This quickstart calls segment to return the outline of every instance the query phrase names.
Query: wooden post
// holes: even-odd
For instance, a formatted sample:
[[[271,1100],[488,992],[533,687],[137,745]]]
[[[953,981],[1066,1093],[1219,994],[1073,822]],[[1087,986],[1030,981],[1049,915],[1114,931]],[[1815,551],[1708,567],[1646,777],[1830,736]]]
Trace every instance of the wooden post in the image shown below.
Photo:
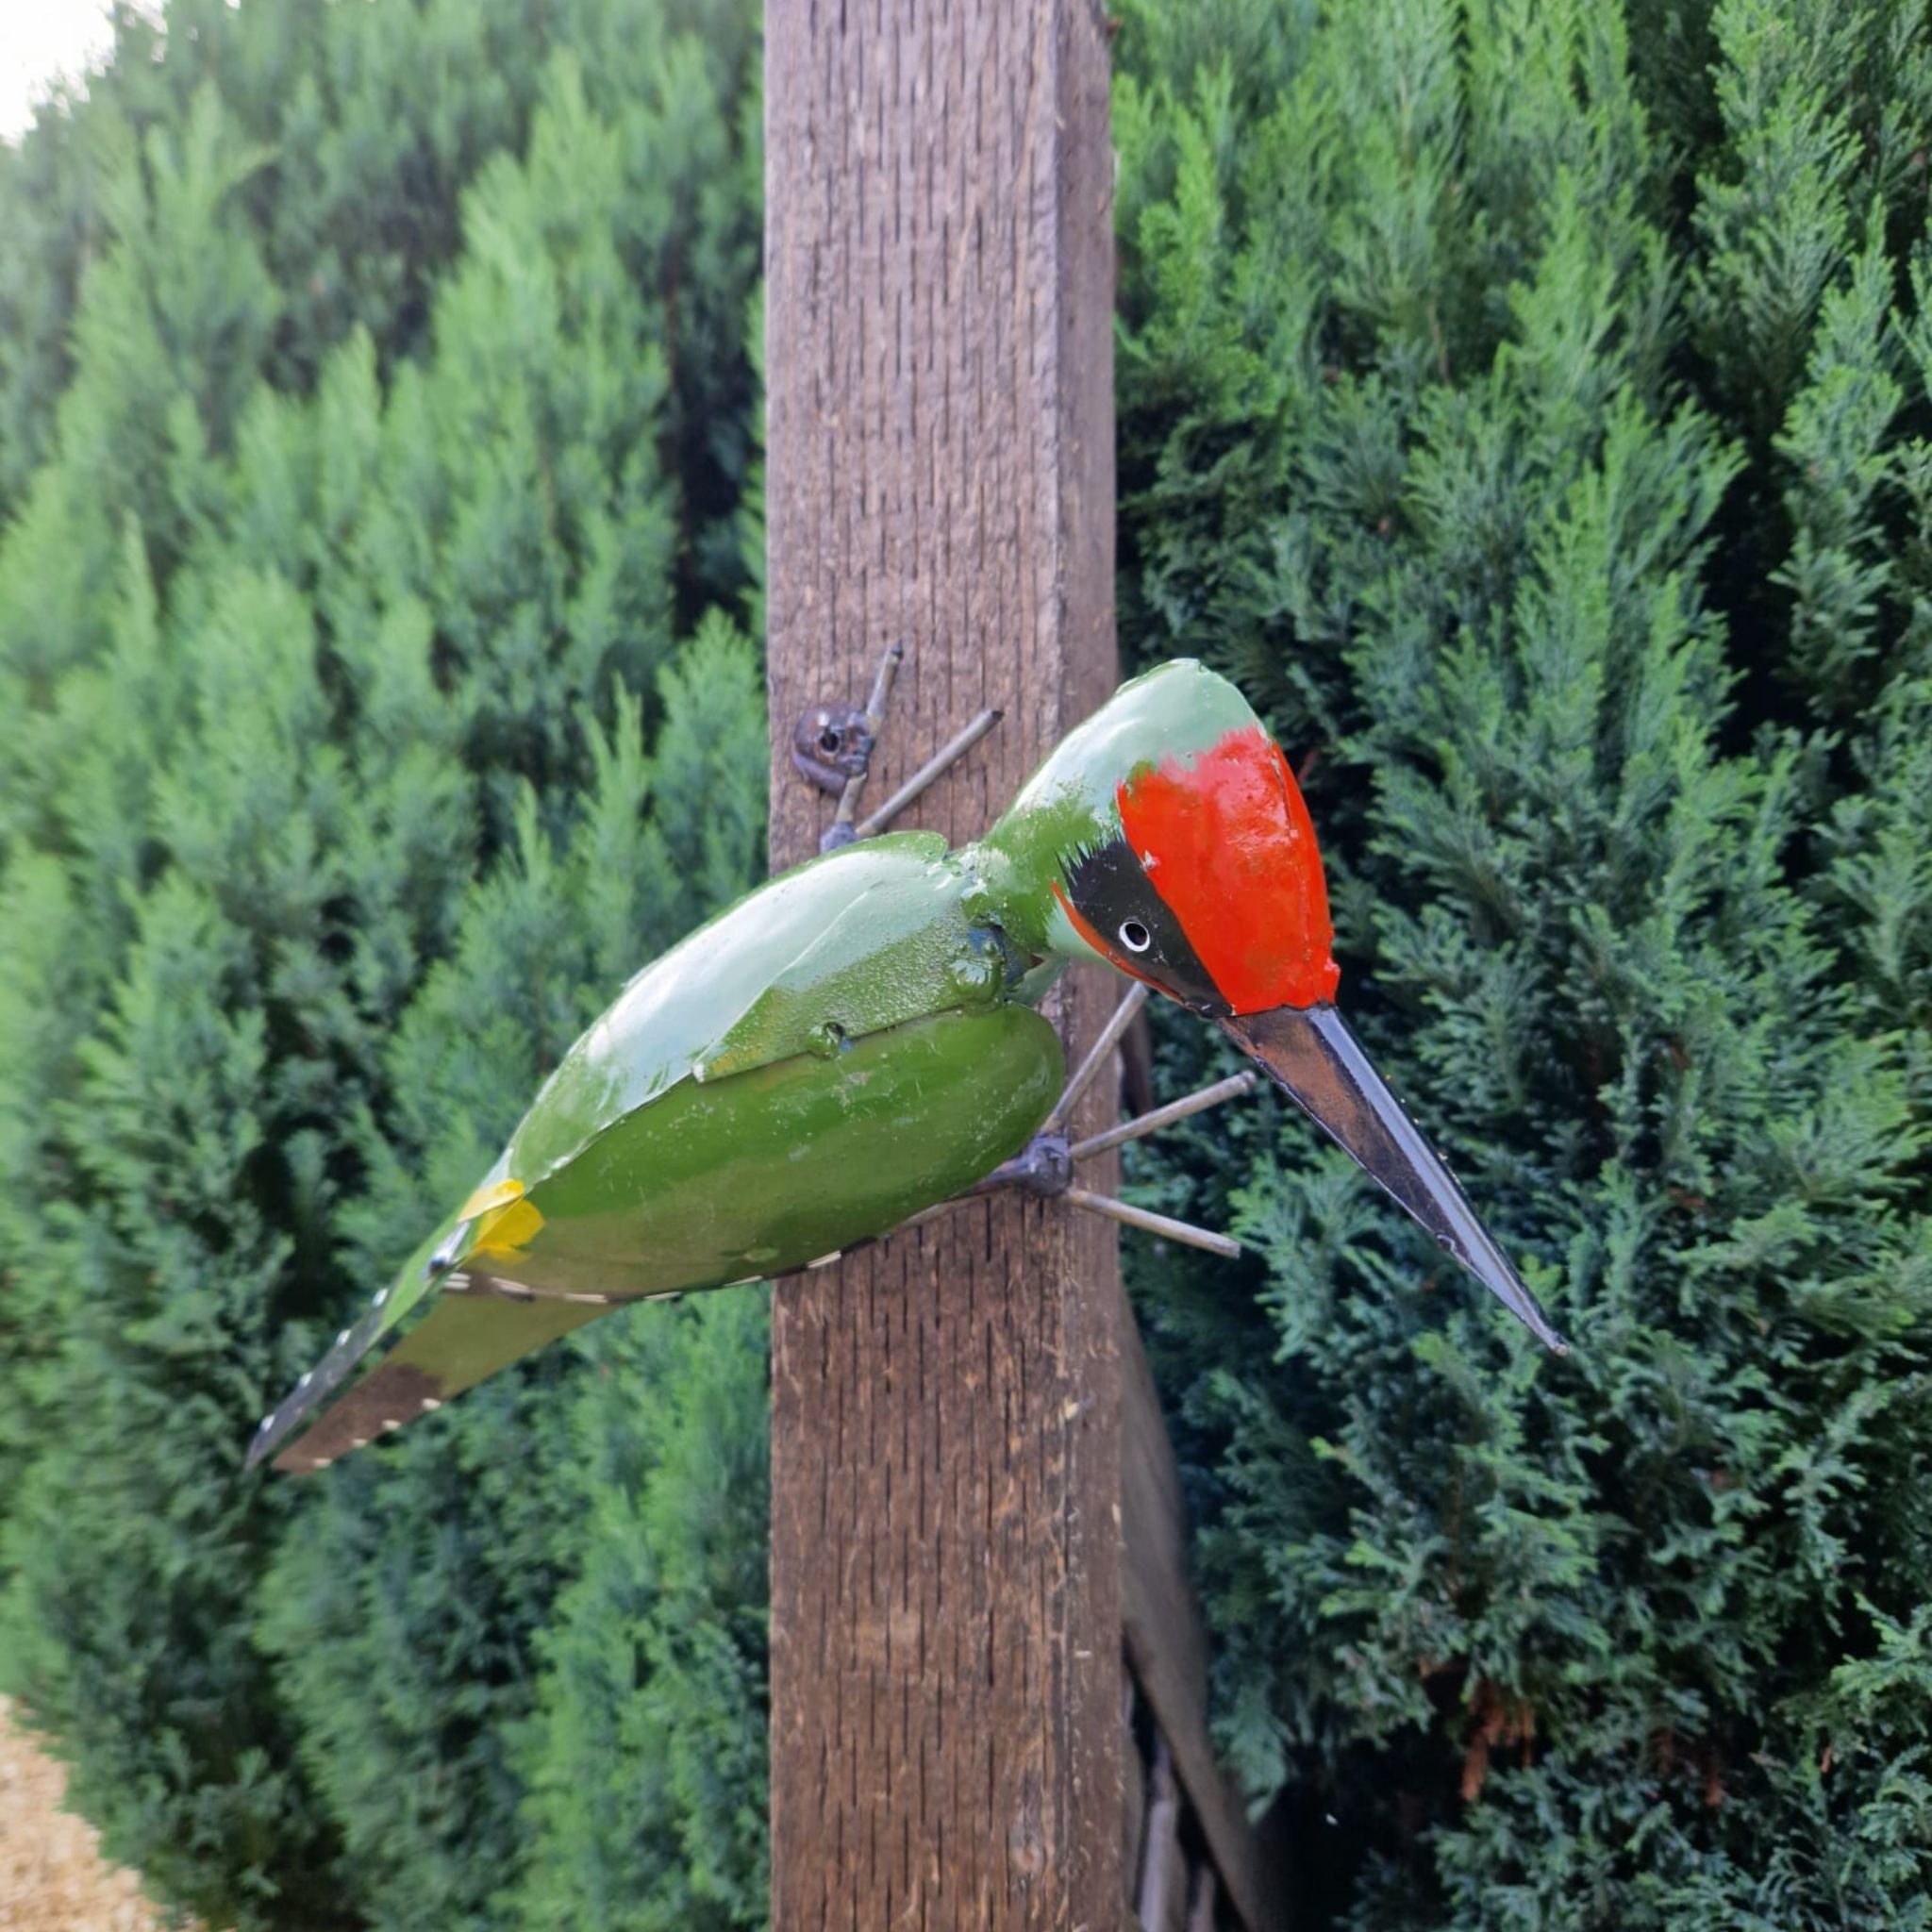
[[[769,0],[766,58],[769,634],[774,868],[809,855],[830,806],[792,773],[785,751],[798,712],[822,698],[863,702],[883,648],[903,640],[908,653],[868,791],[875,802],[983,705],[1004,708],[1003,726],[924,800],[915,819],[962,841],[983,831],[1044,752],[1114,688],[1111,171],[1105,25],[1094,0]],[[772,1631],[773,1923],[776,1932],[1116,1928],[1123,1923],[1118,1274],[1111,1227],[1063,1205],[978,1204],[844,1264],[780,1284],[774,1304]],[[1098,976],[1068,981],[1050,1008],[1078,1052],[1119,994]],[[1116,1095],[1100,1082],[1082,1122],[1111,1123]]]

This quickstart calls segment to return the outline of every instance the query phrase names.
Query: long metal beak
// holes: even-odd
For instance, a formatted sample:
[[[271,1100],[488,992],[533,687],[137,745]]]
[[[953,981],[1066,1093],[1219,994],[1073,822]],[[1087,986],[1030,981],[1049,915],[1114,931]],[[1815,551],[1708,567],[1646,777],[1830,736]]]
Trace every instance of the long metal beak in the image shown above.
[[[1555,1354],[1566,1355],[1568,1346],[1482,1224],[1451,1174],[1414,1125],[1332,1005],[1285,1008],[1219,1021],[1244,1051],[1402,1206],[1496,1296]]]

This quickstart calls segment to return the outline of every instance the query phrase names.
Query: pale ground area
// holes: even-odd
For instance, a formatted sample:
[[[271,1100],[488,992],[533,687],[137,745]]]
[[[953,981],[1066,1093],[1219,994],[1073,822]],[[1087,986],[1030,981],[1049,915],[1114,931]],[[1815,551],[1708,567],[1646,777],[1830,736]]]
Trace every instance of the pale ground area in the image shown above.
[[[92,1828],[59,1808],[65,1780],[63,1769],[42,1755],[11,1723],[8,1700],[0,1697],[0,1932],[157,1932],[163,1923],[141,1898],[134,1874],[107,1865],[101,1858]]]
[[[140,1898],[134,1874],[103,1864],[91,1827],[58,1809],[65,1778],[60,1768],[39,1754],[9,1723],[8,1701],[0,1697],[0,1932],[147,1932],[160,1924]],[[0,140],[18,139],[58,76],[78,77],[105,56],[112,41],[106,0],[0,0]]]
[[[8,1699],[0,1698],[0,1932],[151,1932],[162,1924],[141,1898],[135,1874],[103,1863],[92,1828],[59,1808],[65,1781],[62,1768],[42,1756],[10,1722]],[[105,0],[0,0],[0,140],[19,137],[58,76],[76,77],[102,58],[112,41]]]

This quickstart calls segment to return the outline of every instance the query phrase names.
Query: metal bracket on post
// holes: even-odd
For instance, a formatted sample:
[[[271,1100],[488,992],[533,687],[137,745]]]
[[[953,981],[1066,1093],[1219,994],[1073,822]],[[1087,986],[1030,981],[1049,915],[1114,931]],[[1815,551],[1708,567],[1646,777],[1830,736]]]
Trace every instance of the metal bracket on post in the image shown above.
[[[835,850],[860,836],[852,823],[869,774],[870,759],[883,724],[897,674],[905,655],[904,645],[895,641],[887,648],[864,709],[839,701],[808,707],[794,725],[792,755],[793,766],[822,790],[839,793],[839,803],[833,823],[820,838],[820,852]]]
[[[871,723],[865,711],[850,705],[818,705],[805,710],[794,726],[791,758],[795,769],[822,790],[841,794],[852,779],[865,774],[874,739]]]
[[[854,823],[905,648],[897,641],[889,646],[880,665],[870,698],[862,710],[845,702],[829,702],[808,707],[794,724],[791,757],[794,768],[821,790],[840,794],[834,821],[820,837],[820,852],[824,853],[886,830],[896,817],[999,723],[1003,714],[998,708],[984,708],[904,783],[883,805],[860,823]]]

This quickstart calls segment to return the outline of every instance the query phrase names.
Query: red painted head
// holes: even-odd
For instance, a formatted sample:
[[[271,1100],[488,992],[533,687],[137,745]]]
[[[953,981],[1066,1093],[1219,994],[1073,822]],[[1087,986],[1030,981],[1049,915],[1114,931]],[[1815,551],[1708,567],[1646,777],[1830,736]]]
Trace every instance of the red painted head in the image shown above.
[[[1136,678],[1058,745],[985,841],[989,864],[1008,887],[1007,915],[1022,942],[1064,956],[1086,951],[1218,1023],[1245,1053],[1555,1352],[1566,1346],[1441,1162],[1378,1074],[1332,1004],[1339,983],[1323,866],[1308,814],[1285,758],[1234,686],[1198,663],[1180,659]]]
[[[1116,791],[1120,836],[1072,856],[1054,894],[1080,937],[1117,968],[1205,1014],[1245,1015],[1284,1006],[1305,1008],[1332,1000],[1338,984],[1324,877],[1312,824],[1284,756],[1257,722],[1231,727],[1192,757],[1172,755],[1131,771]]]

